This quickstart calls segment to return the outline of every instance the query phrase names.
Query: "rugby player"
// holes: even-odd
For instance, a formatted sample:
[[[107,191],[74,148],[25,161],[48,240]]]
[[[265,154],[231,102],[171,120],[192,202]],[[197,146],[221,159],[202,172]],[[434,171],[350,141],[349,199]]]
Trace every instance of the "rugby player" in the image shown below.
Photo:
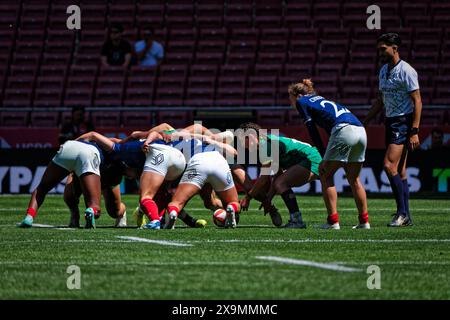
[[[57,153],[48,165],[38,186],[33,192],[31,197],[25,217],[19,225],[21,227],[31,227],[39,209],[49,191],[58,185],[60,181],[67,177],[70,173],[74,173],[79,179],[86,206],[85,214],[86,220],[86,228],[91,228],[100,214],[100,197],[101,191],[100,166],[103,160],[103,152],[96,144],[82,140],[76,141],[69,140],[62,145]]]
[[[264,135],[260,133],[261,127],[254,123],[244,123],[239,127],[245,132],[249,131],[248,137],[245,141],[245,147],[250,149],[256,145],[259,149],[262,144],[267,144],[267,151],[271,150],[270,144],[275,142],[279,144],[278,172],[274,172],[272,177],[268,175],[260,175],[252,189],[246,197],[246,201],[243,202],[243,206],[248,207],[251,197],[253,193],[257,194],[269,184],[270,188],[267,194],[267,201],[271,201],[275,194],[280,194],[290,214],[290,220],[283,226],[286,228],[306,228],[306,224],[303,220],[295,195],[292,188],[301,186],[319,178],[319,165],[322,159],[318,150],[310,145],[306,143],[293,139],[278,136],[271,134]],[[263,167],[269,167],[277,161],[272,154],[272,160],[262,163]],[[269,181],[273,178],[273,182]]]
[[[317,129],[316,124],[326,130],[330,137],[319,171],[323,197],[328,213],[327,223],[321,226],[325,229],[340,229],[337,207],[337,194],[333,178],[336,171],[342,166],[345,170],[347,179],[351,188],[359,214],[359,223],[353,228],[364,229],[370,229],[368,218],[367,200],[365,190],[359,179],[359,175],[365,159],[365,152],[367,144],[367,138],[365,130],[360,121],[346,108],[335,102],[328,100],[321,96],[316,94],[312,81],[304,78],[303,82],[290,85],[288,91],[292,107],[298,111],[309,132],[311,139],[318,145],[323,145]]]

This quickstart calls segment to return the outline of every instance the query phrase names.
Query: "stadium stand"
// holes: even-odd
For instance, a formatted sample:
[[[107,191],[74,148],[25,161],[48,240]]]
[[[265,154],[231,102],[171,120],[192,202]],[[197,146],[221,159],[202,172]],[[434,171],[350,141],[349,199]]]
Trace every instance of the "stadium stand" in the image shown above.
[[[450,89],[448,77],[450,67],[450,4],[439,1],[377,1],[383,11],[382,30],[368,30],[365,26],[368,1],[279,1],[271,0],[253,1],[207,0],[187,1],[139,0],[135,1],[119,0],[1,0],[0,8],[0,107],[70,107],[76,105],[103,107],[128,106],[186,106],[204,108],[210,106],[287,106],[286,87],[290,82],[312,76],[321,92],[348,105],[368,105],[376,93],[378,64],[374,42],[379,32],[388,30],[399,32],[404,43],[400,53],[419,73],[424,104],[450,105]],[[154,27],[157,40],[163,45],[166,54],[161,65],[156,68],[132,66],[128,69],[100,68],[100,48],[107,35],[107,26],[112,22],[120,22],[125,28],[124,38],[132,42],[140,38],[141,26],[150,24]],[[7,113],[2,113],[2,126],[14,123],[30,123],[37,126],[57,123],[59,118],[51,113],[41,116],[31,113],[25,117],[13,117]],[[79,4],[82,10],[82,28],[78,33],[66,29],[66,7],[71,4]],[[126,119],[133,119],[133,113],[125,113],[107,118],[100,114],[95,118],[105,124],[119,124]],[[449,118],[425,110],[424,122],[438,122]],[[284,112],[282,119],[296,121],[290,113]],[[257,114],[262,118],[270,118],[270,114]]]

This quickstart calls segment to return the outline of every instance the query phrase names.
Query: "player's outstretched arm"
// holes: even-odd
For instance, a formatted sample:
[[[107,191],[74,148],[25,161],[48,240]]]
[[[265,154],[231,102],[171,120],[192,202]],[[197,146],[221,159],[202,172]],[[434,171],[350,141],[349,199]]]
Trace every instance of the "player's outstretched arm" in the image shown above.
[[[383,106],[384,105],[382,100],[381,93],[379,93],[377,97],[372,103],[372,105],[367,116],[366,117],[363,122],[364,127],[365,126],[382,110]]]
[[[94,131],[91,131],[77,138],[76,140],[83,140],[91,142],[95,142],[101,149],[108,152],[113,151],[114,143],[111,139],[104,136]]]
[[[122,139],[121,143],[125,143],[131,141],[142,139],[147,139],[147,138],[151,132],[153,132],[170,131],[175,130],[172,126],[167,123],[162,123],[146,131],[135,131],[130,134],[130,135],[123,139]]]

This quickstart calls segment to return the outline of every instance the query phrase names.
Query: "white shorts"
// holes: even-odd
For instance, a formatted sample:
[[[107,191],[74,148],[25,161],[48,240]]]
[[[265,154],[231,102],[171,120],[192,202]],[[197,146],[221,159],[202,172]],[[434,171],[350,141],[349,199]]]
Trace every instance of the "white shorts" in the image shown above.
[[[189,161],[186,169],[181,179],[180,183],[188,183],[196,185],[200,190],[207,182],[211,185],[214,191],[225,191],[234,187],[234,183],[229,165],[223,156],[218,151],[210,151],[195,154]]]
[[[365,153],[367,146],[367,136],[364,127],[362,127],[346,124],[340,124],[333,128],[323,160],[328,161],[355,162],[365,162]]]
[[[62,145],[57,153],[52,160],[54,163],[70,172],[74,172],[79,177],[86,173],[93,173],[100,176],[100,165],[101,159],[99,150],[93,145],[77,141],[69,140]]]
[[[146,159],[143,170],[145,172],[152,172],[156,173],[165,177],[165,180],[170,181],[176,180],[183,172],[186,166],[186,161],[182,153],[178,150],[170,146],[165,145],[161,144],[151,144],[149,150],[147,154]]]

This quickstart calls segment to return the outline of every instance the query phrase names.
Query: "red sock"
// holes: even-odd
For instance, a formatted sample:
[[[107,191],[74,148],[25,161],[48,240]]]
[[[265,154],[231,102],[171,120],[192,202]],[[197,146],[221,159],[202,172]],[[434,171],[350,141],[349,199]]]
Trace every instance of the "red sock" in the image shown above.
[[[169,215],[173,212],[175,212],[178,218],[179,212],[180,211],[178,207],[174,206],[168,206],[168,211]]]
[[[33,217],[33,218],[37,215],[37,211],[33,208],[29,207],[27,210],[27,214]]]
[[[151,221],[155,220],[159,220],[159,214],[158,207],[154,201],[153,200],[153,199],[146,198],[146,199],[141,200],[140,205],[141,208],[145,214]]]
[[[337,211],[336,213],[329,215],[327,219],[327,222],[332,225],[339,222],[339,219]]]
[[[236,202],[232,202],[228,204],[229,207],[230,205],[233,209],[235,213],[239,213],[239,206]]]
[[[96,209],[98,208],[92,207],[88,207],[93,211],[94,215],[94,218],[97,219],[100,217],[100,210]]]
[[[365,213],[359,214],[359,220],[360,224],[363,224],[368,223],[368,219],[369,217],[367,212],[363,212]]]

